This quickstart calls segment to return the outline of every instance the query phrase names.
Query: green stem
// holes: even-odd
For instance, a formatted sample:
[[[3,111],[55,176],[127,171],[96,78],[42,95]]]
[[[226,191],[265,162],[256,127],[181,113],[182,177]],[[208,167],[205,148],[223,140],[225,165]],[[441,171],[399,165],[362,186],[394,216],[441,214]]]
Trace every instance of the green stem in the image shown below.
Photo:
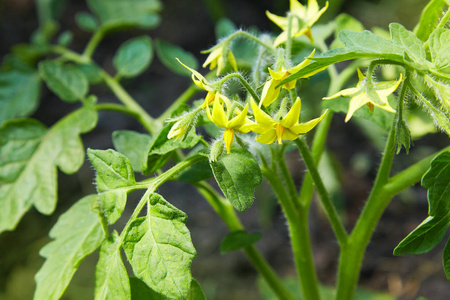
[[[369,242],[377,224],[382,214],[393,196],[387,192],[384,187],[388,180],[395,151],[395,128],[392,126],[385,149],[385,152],[372,190],[360,216],[351,234],[347,245],[341,248],[338,271],[336,300],[352,299],[356,287],[358,282],[360,271],[365,250]]]
[[[314,264],[314,260],[312,252],[312,247],[308,227],[308,211],[303,211],[299,213],[295,206],[294,199],[290,198],[289,194],[286,190],[284,184],[276,172],[270,169],[262,168],[263,175],[271,185],[276,194],[288,221],[289,230],[293,253],[297,271],[302,289],[303,295],[303,299],[308,300],[316,300],[320,299],[319,286],[316,270]]]
[[[422,177],[429,168],[431,162],[435,157],[441,153],[446,151],[450,151],[450,145],[440,151],[429,156],[425,158],[404,170],[389,179],[384,188],[387,193],[392,195],[396,195],[410,186],[420,181]]]
[[[288,21],[287,32],[286,51],[286,59],[289,60],[291,59],[292,43],[292,38],[291,34],[292,30],[292,21],[293,15],[292,13],[288,13]]]
[[[285,157],[285,153],[286,147],[283,147],[283,148],[279,153],[277,156],[278,164],[280,168],[285,184],[287,185],[291,200],[292,199],[294,199],[294,204],[296,203],[297,195],[297,190],[296,190],[294,182],[288,168],[287,167]]]
[[[203,182],[195,184],[200,194],[204,197],[226,224],[231,232],[245,229],[244,228],[230,203],[216,192],[211,186]],[[295,299],[268,263],[255,247],[252,245],[244,248],[244,251],[253,265],[263,277],[278,297],[280,299],[294,300]]]
[[[86,47],[82,55],[85,59],[89,60],[91,59],[94,52],[98,45],[101,41],[106,33],[103,27],[100,27],[94,34],[91,38]]]
[[[178,109],[180,105],[186,103],[198,90],[197,85],[193,84],[174,101],[165,111],[165,112],[158,117],[157,120],[162,123],[163,122],[168,118],[169,118],[172,113],[177,109]]]
[[[122,103],[129,109],[139,115],[139,120],[143,125],[150,133],[154,133],[158,130],[159,124],[150,116],[147,113],[123,88],[115,79],[101,69],[100,73],[106,84],[113,92]]]
[[[265,43],[258,38],[251,34],[245,31],[240,30],[233,33],[226,38],[227,42],[230,41],[235,38],[238,37],[242,36],[247,38],[259,44],[273,53],[275,52],[275,48],[272,47],[274,46]]]
[[[103,110],[119,112],[125,114],[129,115],[139,120],[140,119],[140,115],[136,112],[122,105],[114,103],[103,103],[95,105],[95,108],[98,110]]]
[[[150,178],[148,181],[148,187],[145,193],[139,202],[125,226],[121,233],[120,238],[120,244],[122,244],[125,237],[127,233],[128,229],[131,224],[138,216],[144,207],[148,200],[149,196],[153,193],[164,183],[169,180],[178,173],[184,169],[195,163],[207,159],[202,155],[194,155],[179,163],[168,170],[155,178]],[[144,181],[139,183],[142,184]]]
[[[241,83],[247,90],[251,95],[256,102],[258,103],[260,102],[260,98],[255,91],[240,73],[231,73],[222,78],[218,83],[220,85],[229,80],[232,78],[238,78]]]
[[[307,167],[313,181],[320,196],[323,205],[334,232],[340,245],[344,245],[347,241],[348,237],[347,233],[343,225],[327,191],[324,185],[315,163],[312,155],[304,139],[305,138],[297,138],[295,142]]]

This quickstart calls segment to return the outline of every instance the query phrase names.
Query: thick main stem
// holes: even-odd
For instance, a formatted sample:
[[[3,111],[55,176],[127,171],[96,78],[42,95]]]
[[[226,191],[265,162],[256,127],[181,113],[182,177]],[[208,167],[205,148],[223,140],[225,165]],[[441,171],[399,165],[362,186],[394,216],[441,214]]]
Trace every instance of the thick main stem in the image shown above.
[[[320,299],[319,286],[316,270],[314,264],[311,241],[308,226],[308,211],[306,210],[299,212],[296,207],[294,201],[286,190],[284,184],[275,171],[262,169],[263,174],[273,188],[288,220],[289,230],[293,253],[300,282],[302,289],[304,300],[316,300]]]

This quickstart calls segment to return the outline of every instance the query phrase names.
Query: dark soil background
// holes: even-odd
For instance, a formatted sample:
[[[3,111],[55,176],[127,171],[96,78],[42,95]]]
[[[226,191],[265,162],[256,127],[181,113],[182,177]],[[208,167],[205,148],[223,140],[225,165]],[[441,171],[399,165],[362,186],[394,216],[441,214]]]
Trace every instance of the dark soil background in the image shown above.
[[[409,189],[394,199],[383,216],[366,254],[360,281],[360,285],[368,289],[388,292],[400,299],[415,299],[420,296],[435,300],[450,300],[450,287],[442,268],[443,243],[426,255],[393,257],[392,251],[399,242],[427,216],[426,191],[418,185]],[[274,25],[265,16],[266,9],[281,16],[288,9],[289,1],[249,0],[220,1],[222,9],[218,11],[211,10],[212,0],[165,0],[161,25],[152,31],[135,30],[110,34],[100,45],[93,58],[107,70],[113,72],[112,59],[118,46],[130,37],[145,34],[153,38],[161,38],[194,53],[201,63],[206,57],[199,52],[215,44],[214,23],[219,17],[226,17],[242,28],[256,27],[263,31],[275,30]],[[219,250],[220,241],[228,232],[226,226],[194,189],[184,184],[173,183],[163,186],[158,192],[189,216],[188,224],[198,255],[192,266],[193,276],[199,280],[209,299],[262,299],[256,286],[257,274],[242,252],[235,252],[221,256]],[[84,195],[96,192],[92,183],[94,173],[88,161],[78,173],[70,176],[59,173],[59,200],[57,210],[52,216],[44,216],[33,210],[26,214],[15,231],[3,233],[0,237],[0,299],[17,300],[32,299],[34,288],[34,275],[45,260],[37,252],[49,241],[48,232],[60,215]],[[370,145],[370,141],[359,128],[351,122],[344,124],[342,115],[336,115],[328,141],[332,161],[340,161],[337,175],[343,187],[336,199],[348,229],[352,228],[370,188],[381,152]],[[263,232],[263,238],[256,245],[282,277],[296,276],[285,220],[267,186],[263,184],[257,191],[255,205],[239,216],[250,232]],[[359,20],[369,29],[375,26],[387,29],[390,22],[400,22],[412,30],[427,0],[399,0],[343,1],[331,1],[331,7],[321,20],[326,21],[341,12],[346,12]],[[135,80],[123,80],[124,86],[152,116],[157,116],[192,83],[188,78],[172,74],[155,58],[149,69]],[[27,42],[37,26],[34,0],[0,0],[0,58],[8,53],[11,45]],[[315,201],[310,225],[316,263],[321,281],[326,285],[334,285],[338,251],[338,247],[325,216]],[[143,130],[133,119],[111,112],[101,112],[98,127],[83,138],[86,147],[101,149],[112,148],[111,132],[119,129]],[[63,299],[92,299],[94,272],[98,254],[93,254],[82,263]],[[409,157],[402,153],[397,158],[393,170],[400,170],[411,162],[448,144],[448,136],[433,134],[416,141]],[[76,12],[88,10],[84,1],[67,1],[61,20],[61,29],[74,31],[74,39],[70,48],[81,52],[91,35],[76,27],[74,16]],[[76,107],[59,100],[44,87],[40,107],[33,116],[49,126]],[[289,164],[297,183],[301,182],[305,167],[294,151],[289,156]],[[104,86],[92,86],[91,93],[98,95],[101,101],[115,101],[114,97]],[[126,221],[139,196],[132,194],[128,201],[128,208],[122,222]],[[318,1],[321,7],[325,1]]]

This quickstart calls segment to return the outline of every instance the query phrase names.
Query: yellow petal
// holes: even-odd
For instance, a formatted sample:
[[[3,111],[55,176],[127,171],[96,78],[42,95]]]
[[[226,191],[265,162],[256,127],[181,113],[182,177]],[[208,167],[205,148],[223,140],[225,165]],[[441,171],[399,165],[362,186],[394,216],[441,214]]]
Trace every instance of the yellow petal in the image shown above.
[[[299,97],[298,96],[295,102],[288,113],[280,122],[284,127],[290,128],[296,124],[298,123],[300,115],[301,105],[301,101]]]
[[[201,106],[202,109],[205,109],[209,104],[213,102],[215,98],[215,94],[212,92],[208,92],[202,105]]]
[[[293,140],[297,139],[300,135],[301,134],[297,134],[289,129],[290,128],[286,128],[283,135],[283,139],[288,140]]]
[[[285,17],[281,17],[273,14],[268,11],[266,11],[266,15],[269,19],[283,30],[284,30],[287,28],[288,24],[288,19]]]
[[[307,58],[306,58],[300,63],[294,67],[289,69],[288,72],[291,74],[298,72],[301,69],[307,66],[312,61],[309,59],[313,57],[315,53],[315,48]]]
[[[303,18],[306,14],[306,10],[305,8],[299,1],[295,0],[290,0],[290,11],[294,14],[298,16]]]
[[[228,128],[238,128],[244,125],[246,121],[247,113],[249,107],[247,103],[246,105],[240,114],[229,121],[228,120],[227,127]]]
[[[212,116],[209,108],[207,108],[207,112],[208,116],[211,121],[212,122],[219,127],[224,128],[226,128],[227,121],[227,117],[225,113],[222,105],[220,102],[219,97],[216,97],[214,101]]]
[[[204,68],[210,64],[211,64],[210,69],[212,69],[215,67],[215,63],[214,66],[212,63],[218,59],[221,55],[222,49],[222,47],[218,47],[210,53],[202,66]]]
[[[281,89],[275,87],[279,83],[272,78],[268,81],[265,84],[262,92],[260,106],[262,105],[267,106],[274,102],[278,97],[280,90]]]
[[[348,122],[356,110],[363,106],[364,105],[368,102],[370,102],[370,97],[369,99],[368,95],[364,92],[355,96],[350,100],[349,107],[345,120],[345,122]]]
[[[313,2],[314,1],[315,2],[315,6],[314,3],[311,8],[307,13],[306,21],[308,26],[312,26],[320,17],[327,9],[329,5],[328,1],[326,2],[324,7],[319,11],[318,10],[318,6],[316,1],[314,0],[310,0],[309,2]],[[308,9],[310,5],[310,4],[311,3],[308,3]],[[313,13],[313,9],[315,10]]]
[[[281,145],[282,143],[283,135],[285,131],[285,127],[282,125],[278,123],[277,123],[275,127],[276,136],[278,141],[278,144]]]
[[[295,125],[289,129],[294,133],[297,134],[303,134],[308,132],[314,128],[325,116],[328,111],[327,109],[319,118],[314,119],[307,122]]]
[[[192,72],[192,79],[197,86],[203,90],[212,91],[212,89],[208,86],[209,84],[205,78],[198,72],[197,71],[192,69],[184,64],[177,58],[176,58],[179,63]]]
[[[274,127],[274,126],[276,122],[268,115],[263,111],[261,109],[252,99],[251,101],[251,105],[255,119],[257,123],[268,128],[268,129]]]
[[[228,60],[231,65],[236,72],[238,71],[237,66],[236,60],[232,52],[230,51],[229,50],[228,56]]]
[[[259,142],[259,143],[268,144],[272,144],[277,138],[275,129],[271,129],[273,130],[269,130],[259,135],[255,140]]]
[[[270,68],[268,68],[269,72],[271,76],[274,80],[278,81],[282,80],[285,75],[285,71],[286,72],[283,68],[281,71],[276,72],[274,71]]]
[[[362,91],[360,88],[356,87],[352,88],[350,88],[342,90],[335,94],[329,97],[324,97],[323,100],[329,100],[334,99],[340,97],[349,97],[354,96],[357,92],[362,93]]]

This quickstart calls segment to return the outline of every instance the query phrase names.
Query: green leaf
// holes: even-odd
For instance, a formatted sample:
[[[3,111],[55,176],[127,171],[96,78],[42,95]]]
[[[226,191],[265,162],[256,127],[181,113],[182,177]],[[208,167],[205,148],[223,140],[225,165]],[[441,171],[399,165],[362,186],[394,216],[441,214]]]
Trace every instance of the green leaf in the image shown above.
[[[418,23],[414,29],[414,32],[418,38],[422,40],[423,42],[427,41],[430,35],[439,23],[439,19],[441,18],[443,9],[446,2],[446,0],[431,0],[427,5],[422,11],[420,19]]]
[[[162,129],[159,134],[154,137],[148,144],[144,153],[144,157],[143,161],[142,170],[144,174],[148,174],[153,172],[162,167],[167,161],[172,151],[179,149],[185,149],[194,147],[201,139],[202,137],[197,135],[193,132],[189,133],[184,140],[179,139],[175,141],[174,139],[168,140],[167,137],[172,125],[170,124]]]
[[[262,177],[258,163],[249,151],[243,149],[233,148],[231,153],[220,156],[218,160],[210,163],[214,176],[225,197],[230,201],[234,208],[241,212],[245,211],[252,205],[254,192],[255,187],[261,183]]]
[[[90,84],[97,84],[102,82],[103,80],[102,76],[101,76],[99,67],[94,64],[79,64],[75,66],[78,70],[82,72]]]
[[[135,187],[136,183],[133,170],[129,161],[126,156],[111,149],[107,150],[97,150],[87,149],[88,157],[96,171],[96,184],[99,195],[93,202],[91,207],[93,211],[98,213],[101,217],[106,218],[109,224],[115,223],[120,217],[125,207],[126,203],[127,193]]]
[[[131,299],[134,300],[141,300],[145,299],[158,300],[167,300],[167,298],[157,293],[151,289],[141,280],[135,277],[130,277],[129,279],[131,291]]]
[[[155,47],[157,56],[164,65],[173,72],[182,75],[187,76],[191,76],[191,72],[180,64],[176,59],[177,58],[189,67],[195,70],[198,68],[198,64],[197,60],[193,54],[179,47],[162,40],[158,39],[155,42]]]
[[[37,286],[34,297],[35,300],[44,300],[59,299],[63,294],[76,270],[84,258],[98,248],[104,239],[104,235],[97,215],[90,211],[89,205],[95,195],[91,195],[83,198],[73,205],[67,212],[60,216],[57,222],[50,232],[50,237],[55,239],[40,250],[40,254],[47,259],[35,277]]]
[[[429,39],[429,43],[432,61],[438,70],[442,70],[450,67],[450,30],[442,28],[440,28],[434,31],[433,31]]]
[[[127,233],[123,247],[132,267],[134,274],[156,292],[169,298],[178,299],[185,299],[189,292],[192,280],[190,270],[190,266],[196,253],[192,243],[189,231],[186,226],[187,215],[169,203],[161,196],[157,194],[153,194],[149,196],[148,204],[148,215],[134,220]]]
[[[75,15],[75,20],[78,26],[79,27],[84,30],[89,32],[93,32],[98,29],[99,25],[98,21],[95,17],[88,13],[84,12],[80,12]]]
[[[191,284],[191,286],[189,294],[187,300],[206,300],[206,297],[200,285],[197,280],[193,278]]]
[[[389,25],[391,36],[392,41],[398,45],[399,47],[404,49],[404,53],[406,54],[405,59],[410,58],[413,62],[417,63],[416,67],[421,69],[421,66],[426,66],[427,62],[426,57],[426,52],[423,46],[423,42],[412,32],[406,29],[403,25],[396,23],[392,23]],[[423,68],[426,69],[426,67]]]
[[[221,254],[223,254],[241,249],[251,245],[255,243],[261,239],[262,235],[259,233],[254,233],[250,234],[243,230],[235,231],[230,233],[224,237],[220,245],[220,250]]]
[[[80,72],[75,66],[65,65],[50,60],[39,63],[39,70],[42,77],[50,90],[63,100],[69,102],[74,102],[84,98],[87,94],[89,86],[88,81],[82,72]]]
[[[156,13],[161,10],[162,6],[159,0],[129,0],[125,1],[121,0],[88,0],[87,2],[90,9],[97,15],[100,20],[102,27],[107,30],[117,29],[127,27],[137,27],[145,29],[150,29],[158,25],[160,18]]]
[[[113,144],[117,151],[127,156],[130,161],[132,167],[134,171],[142,172],[142,158],[147,146],[151,140],[151,136],[147,134],[144,134],[129,130],[121,130],[113,132],[112,137]]]
[[[119,75],[126,77],[133,77],[138,75],[144,71],[149,65],[153,57],[153,52],[152,48],[151,39],[147,36],[141,36],[129,40],[122,44],[119,48],[114,58],[114,65]]]
[[[443,265],[446,276],[449,281],[450,279],[450,239],[449,239],[446,244],[443,253]]]
[[[358,21],[358,20],[351,16],[345,13],[342,13],[337,16],[335,20],[336,24],[335,29],[335,39],[332,43],[330,47],[332,49],[337,48],[345,46],[344,45],[337,37],[339,33],[340,32],[344,30],[351,30],[356,32],[360,32],[364,31],[364,27],[361,22]]]
[[[206,180],[212,177],[213,176],[211,168],[208,162],[206,161],[200,161],[190,166],[180,173],[177,177],[177,181],[188,183],[195,183],[201,181]]]
[[[131,297],[130,284],[126,270],[121,258],[120,247],[121,246],[118,237],[117,232],[114,232],[110,239],[104,241],[100,249],[99,261],[96,267],[95,278],[95,299],[130,299]]]
[[[28,116],[34,112],[38,105],[41,86],[39,74],[32,69],[24,68],[16,68],[9,71],[0,73],[0,124],[6,120],[18,117],[24,117]]]
[[[450,152],[447,151],[438,155],[431,163],[431,167],[422,178],[422,186],[428,190],[429,216],[413,231],[404,239],[400,243],[394,250],[394,255],[409,254],[419,254],[427,252],[436,246],[443,238],[450,224]]]
[[[1,159],[0,170],[0,225],[0,232],[14,229],[23,214],[34,205],[40,213],[51,214],[54,210],[57,200],[57,165],[64,173],[71,174],[77,171],[83,163],[85,158],[83,145],[79,135],[94,128],[97,121],[97,113],[93,107],[86,106],[66,116],[47,131],[43,125],[34,120],[18,120],[5,122],[0,129],[0,155]]]

